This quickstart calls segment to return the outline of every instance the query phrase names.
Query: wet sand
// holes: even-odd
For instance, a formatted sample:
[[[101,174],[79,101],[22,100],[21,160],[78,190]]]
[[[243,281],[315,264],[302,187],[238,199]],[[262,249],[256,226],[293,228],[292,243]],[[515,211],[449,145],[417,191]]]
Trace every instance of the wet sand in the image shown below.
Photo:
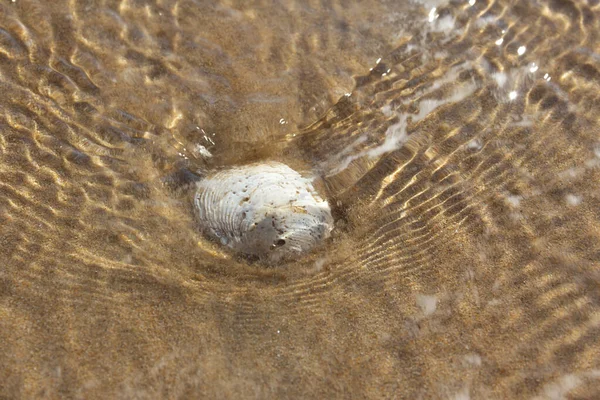
[[[594,1],[487,1],[439,3],[272,1],[32,1],[0,2],[0,399],[228,398],[589,399],[600,397],[600,117],[600,6]],[[261,160],[277,160],[318,175],[334,211],[337,227],[326,245],[301,259],[271,268],[236,256],[201,234],[192,207],[193,180],[207,171]]]

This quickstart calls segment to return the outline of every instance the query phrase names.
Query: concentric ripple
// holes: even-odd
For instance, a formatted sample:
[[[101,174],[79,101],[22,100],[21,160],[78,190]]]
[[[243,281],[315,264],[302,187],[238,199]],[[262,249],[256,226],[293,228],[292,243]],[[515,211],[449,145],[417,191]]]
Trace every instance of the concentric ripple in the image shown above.
[[[600,7],[596,1],[425,1],[406,6],[404,2],[274,1],[55,1],[16,0],[0,2],[0,261],[0,397],[13,398],[492,398],[595,398],[600,396],[600,198]],[[195,220],[192,202],[194,177],[219,169],[273,158],[322,176],[336,221],[330,244],[309,255],[268,270],[234,257],[203,236]]]

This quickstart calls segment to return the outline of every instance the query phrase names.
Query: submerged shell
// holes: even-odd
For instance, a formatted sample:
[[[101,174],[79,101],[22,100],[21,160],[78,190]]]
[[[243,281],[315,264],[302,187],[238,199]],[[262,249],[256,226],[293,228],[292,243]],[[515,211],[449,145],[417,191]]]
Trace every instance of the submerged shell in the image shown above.
[[[199,182],[194,201],[200,223],[207,234],[219,240],[225,245],[240,253],[274,261],[307,252],[316,246],[329,235],[333,227],[333,220],[328,203],[319,196],[309,179],[305,178],[285,164],[273,162],[236,167],[219,172]]]

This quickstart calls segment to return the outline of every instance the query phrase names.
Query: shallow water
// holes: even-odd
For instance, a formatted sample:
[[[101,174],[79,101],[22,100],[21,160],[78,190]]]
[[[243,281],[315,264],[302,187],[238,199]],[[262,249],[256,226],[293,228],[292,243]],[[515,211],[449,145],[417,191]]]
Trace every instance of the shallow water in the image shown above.
[[[600,398],[600,140],[600,6],[597,1],[364,1],[351,4],[340,1],[44,1],[0,1],[0,352],[0,398],[455,398]],[[201,235],[192,206],[193,180],[215,169],[262,160],[276,160],[319,177],[335,213],[336,227],[330,241],[307,257],[272,268],[240,258]]]

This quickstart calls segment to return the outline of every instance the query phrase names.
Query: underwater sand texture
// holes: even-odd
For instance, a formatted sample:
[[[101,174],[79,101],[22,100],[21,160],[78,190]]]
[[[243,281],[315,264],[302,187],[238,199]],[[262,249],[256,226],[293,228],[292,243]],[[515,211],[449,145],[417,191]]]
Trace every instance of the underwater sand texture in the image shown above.
[[[600,10],[598,1],[358,1],[121,1],[1,0],[0,9],[0,399],[322,398],[393,399],[592,399],[600,397]],[[192,207],[194,174],[267,159],[321,175],[337,223],[328,244],[303,258],[270,268],[241,259],[201,234]]]

